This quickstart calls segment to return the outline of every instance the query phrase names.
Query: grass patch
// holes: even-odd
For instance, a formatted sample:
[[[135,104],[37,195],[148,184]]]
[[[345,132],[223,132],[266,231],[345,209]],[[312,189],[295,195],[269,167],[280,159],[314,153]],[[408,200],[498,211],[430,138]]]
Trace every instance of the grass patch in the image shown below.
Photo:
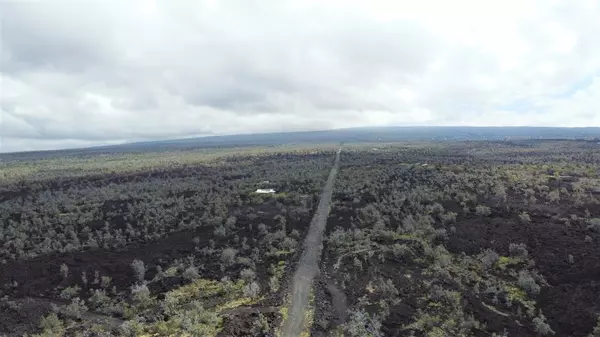
[[[204,279],[198,279],[191,283],[170,291],[166,293],[165,298],[160,307],[168,319],[163,319],[150,323],[142,323],[135,319],[125,322],[124,335],[131,336],[215,336],[222,330],[223,318],[220,314],[226,310],[253,304],[261,299],[243,296],[244,281],[240,280],[236,282],[221,282]],[[202,301],[212,301],[208,306]]]
[[[500,256],[497,262],[497,266],[501,269],[504,270],[510,266],[514,266],[519,264],[523,262],[522,258],[505,256]]]
[[[535,301],[529,299],[525,291],[515,286],[507,285],[505,289],[508,295],[508,298],[513,302],[521,303],[526,308],[530,311],[535,310]]]
[[[310,337],[311,329],[314,321],[315,309],[315,298],[314,293],[312,290],[309,296],[309,300],[308,307],[304,314],[304,326],[303,330],[300,335],[300,337]]]
[[[291,301],[290,296],[286,296],[279,310],[279,314],[281,318],[281,322],[280,326],[275,329],[275,336],[279,337],[283,337],[283,325],[286,320],[287,320],[289,312],[289,306]]]

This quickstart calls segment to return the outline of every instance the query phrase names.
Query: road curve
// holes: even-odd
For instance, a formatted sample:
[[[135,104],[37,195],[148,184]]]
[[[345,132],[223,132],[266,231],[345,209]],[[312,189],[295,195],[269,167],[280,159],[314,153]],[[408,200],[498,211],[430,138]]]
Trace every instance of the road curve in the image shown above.
[[[309,310],[309,299],[311,292],[314,278],[319,271],[318,265],[322,250],[323,233],[326,226],[326,222],[329,212],[329,206],[332,195],[334,181],[337,174],[340,159],[341,147],[337,150],[335,161],[323,191],[316,211],[312,219],[309,230],[304,243],[303,252],[293,279],[291,295],[291,300],[287,312],[287,318],[284,320],[282,328],[282,336],[287,337],[295,337],[300,336],[305,325],[306,311]]]

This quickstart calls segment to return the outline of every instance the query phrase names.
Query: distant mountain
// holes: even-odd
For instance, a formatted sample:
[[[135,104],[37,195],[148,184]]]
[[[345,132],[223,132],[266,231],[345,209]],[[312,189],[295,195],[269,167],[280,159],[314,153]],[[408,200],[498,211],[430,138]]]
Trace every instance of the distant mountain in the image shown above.
[[[451,127],[381,127],[355,128],[315,131],[276,133],[229,135],[225,136],[215,136],[181,139],[132,143],[113,146],[114,147],[160,147],[166,145],[191,145],[218,146],[222,145],[235,146],[304,143],[338,142],[342,141],[351,142],[372,142],[410,140],[497,140],[508,138],[525,138],[532,139],[543,138],[576,139],[600,137],[600,128],[591,127],[587,128],[532,127],[531,127]]]
[[[0,154],[0,158],[25,159],[29,157],[48,157],[64,155],[82,155],[98,153],[164,151],[176,149],[182,150],[196,148],[258,146],[285,144],[309,144],[346,142],[347,143],[410,141],[448,141],[481,140],[526,139],[600,139],[600,127],[575,128],[549,127],[466,127],[460,126],[436,127],[370,127],[315,131],[279,133],[248,134],[202,137],[181,139],[141,142],[81,149],[5,154]]]
[[[529,139],[573,139],[600,138],[600,128],[519,127],[371,127],[367,128],[356,128],[329,130],[280,133],[248,134],[221,136],[216,136],[182,139],[133,143],[114,146],[112,148],[130,149],[143,148],[174,148],[229,146],[247,146],[285,144],[348,142],[369,142],[418,141],[433,140],[437,141],[480,140]]]

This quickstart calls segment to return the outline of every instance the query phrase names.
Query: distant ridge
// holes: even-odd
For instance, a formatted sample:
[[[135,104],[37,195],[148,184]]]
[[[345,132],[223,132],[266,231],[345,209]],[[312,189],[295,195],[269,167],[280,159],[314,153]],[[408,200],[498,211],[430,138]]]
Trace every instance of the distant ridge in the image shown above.
[[[182,144],[213,146],[225,145],[232,146],[266,145],[279,144],[336,142],[342,141],[351,142],[380,142],[410,140],[501,140],[506,138],[553,139],[571,139],[600,138],[600,127],[565,128],[561,127],[490,127],[436,126],[391,126],[389,127],[366,127],[326,130],[247,134],[199,137],[179,139],[139,142],[110,146],[107,147],[138,147]]]
[[[600,139],[600,127],[577,127],[573,128],[559,127],[482,127],[460,126],[390,126],[388,127],[365,127],[329,130],[227,135],[221,136],[212,136],[165,140],[135,142],[123,144],[76,149],[10,153],[0,154],[0,158],[36,156],[54,156],[64,154],[88,154],[112,152],[133,152],[181,150],[200,148],[248,146],[261,146],[287,144],[315,144],[320,143],[359,142],[426,141],[502,140],[507,139]]]

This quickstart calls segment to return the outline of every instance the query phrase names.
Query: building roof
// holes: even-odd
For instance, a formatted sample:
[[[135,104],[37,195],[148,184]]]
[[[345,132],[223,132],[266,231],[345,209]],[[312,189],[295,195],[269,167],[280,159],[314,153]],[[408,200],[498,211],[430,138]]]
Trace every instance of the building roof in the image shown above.
[[[263,193],[261,194],[270,193],[275,193],[275,190],[271,189],[257,189],[255,193]]]

